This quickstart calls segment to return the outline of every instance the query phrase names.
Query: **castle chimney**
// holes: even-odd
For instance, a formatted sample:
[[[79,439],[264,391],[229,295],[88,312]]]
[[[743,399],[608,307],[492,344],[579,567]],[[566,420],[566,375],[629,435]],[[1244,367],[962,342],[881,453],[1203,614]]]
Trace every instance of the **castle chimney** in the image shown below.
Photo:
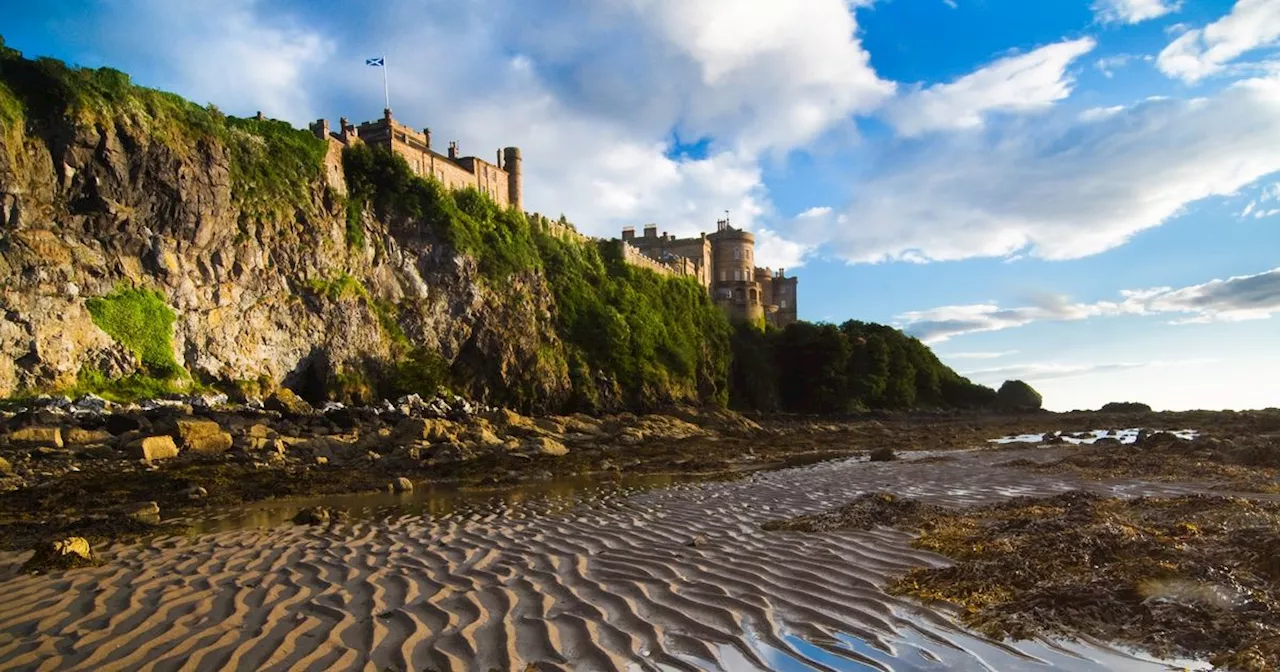
[[[622,239],[625,241],[633,240],[635,237],[635,231],[634,227],[628,226],[622,229]]]
[[[645,225],[643,230],[644,238],[657,238],[657,225]]]
[[[448,157],[452,160],[456,160],[458,153],[458,143],[455,141],[451,141],[448,148]]]
[[[390,108],[384,108],[384,120],[388,122],[392,122],[392,112]]]
[[[497,149],[496,156],[496,161],[495,165],[501,170],[503,168],[502,157],[502,151]]]
[[[429,149],[431,148],[431,132],[430,128],[424,128],[423,132],[425,139],[426,148]]]

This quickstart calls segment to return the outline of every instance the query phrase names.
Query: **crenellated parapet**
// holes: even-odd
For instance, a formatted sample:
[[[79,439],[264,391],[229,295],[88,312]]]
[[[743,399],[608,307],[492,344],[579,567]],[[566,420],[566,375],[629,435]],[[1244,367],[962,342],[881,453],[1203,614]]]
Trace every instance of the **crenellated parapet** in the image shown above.
[[[432,144],[432,132],[428,127],[419,131],[394,120],[390,109],[385,109],[382,119],[352,125],[343,117],[338,133],[330,131],[328,120],[321,119],[311,124],[312,133],[331,143],[325,162],[330,184],[336,186],[330,167],[336,165],[341,176],[341,148],[361,142],[390,151],[403,157],[410,167],[418,175],[436,180],[449,189],[475,188],[501,205],[523,209],[523,197],[520,150],[516,147],[508,147],[495,152],[495,163],[473,156],[462,156],[457,141],[450,142],[446,154],[438,153]]]

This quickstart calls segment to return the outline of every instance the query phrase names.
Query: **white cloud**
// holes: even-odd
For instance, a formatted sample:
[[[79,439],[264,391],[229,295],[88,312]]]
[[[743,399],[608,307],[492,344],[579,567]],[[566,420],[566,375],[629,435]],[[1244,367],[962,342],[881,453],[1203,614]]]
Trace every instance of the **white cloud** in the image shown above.
[[[1201,365],[1213,363],[1213,359],[1190,359],[1184,360],[1074,364],[1051,362],[1041,362],[970,371],[961,374],[977,383],[996,386],[1007,380],[1040,381],[1083,376],[1104,373],[1122,372],[1143,369]]]
[[[1168,76],[1180,79],[1188,83],[1194,83],[1223,70],[1227,63],[1250,51],[1275,45],[1280,38],[1280,3],[1273,0],[1238,0],[1230,13],[1201,29],[1188,29],[1162,50],[1157,59],[1157,67]]]
[[[886,116],[902,135],[910,137],[938,130],[977,128],[982,126],[987,115],[996,112],[1022,113],[1046,109],[1071,94],[1073,81],[1066,71],[1070,64],[1093,49],[1096,43],[1091,37],[1048,45],[1025,54],[1003,58],[953,82],[914,90],[893,101],[886,110]]]
[[[1008,118],[981,133],[950,133],[902,143],[853,186],[854,199],[843,211],[847,225],[827,225],[820,234],[830,251],[850,262],[876,262],[886,260],[950,260],[1023,254],[1046,259],[1070,259],[1092,255],[1125,243],[1133,234],[1159,225],[1199,199],[1230,194],[1280,169],[1280,78],[1242,80],[1211,97],[1188,100],[1150,98],[1132,106],[1081,120],[1078,113],[1061,109],[1034,119]]]
[[[1009,351],[987,352],[970,352],[950,353],[946,354],[938,353],[939,357],[949,360],[967,360],[971,359],[978,360],[984,360],[1001,358],[1019,353],[1018,349]]]
[[[267,115],[301,125],[315,109],[308,92],[320,78],[322,65],[335,53],[334,41],[317,31],[285,19],[271,20],[256,0],[230,0],[216,5],[166,2],[162,0],[141,0],[134,2],[112,2],[97,33],[131,70],[135,66],[154,71],[159,64],[162,74],[158,80],[147,85],[170,89],[201,103],[211,102],[227,111],[246,116],[260,110]]]
[[[1180,0],[1096,0],[1091,7],[1098,20],[1104,23],[1114,23],[1135,24],[1143,21],[1160,17],[1178,10],[1181,4]]]
[[[1171,324],[1181,324],[1266,319],[1280,312],[1280,267],[1260,273],[1213,280],[1200,284],[1177,289],[1167,287],[1121,291],[1121,300],[1090,303],[1071,303],[1064,296],[1043,296],[1026,306],[1003,309],[994,303],[948,306],[921,311],[910,311],[897,316],[906,332],[926,342],[937,343],[962,334],[1004,330],[1042,321],[1074,321],[1100,316],[1135,315],[1178,315]]]

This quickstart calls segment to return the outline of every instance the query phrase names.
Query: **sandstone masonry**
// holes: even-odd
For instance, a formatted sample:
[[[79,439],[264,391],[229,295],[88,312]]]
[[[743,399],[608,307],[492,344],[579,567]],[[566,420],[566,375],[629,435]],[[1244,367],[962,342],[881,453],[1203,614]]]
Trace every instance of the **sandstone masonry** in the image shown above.
[[[516,147],[507,147],[495,153],[496,164],[473,156],[460,157],[458,143],[450,141],[446,154],[439,154],[432,146],[432,132],[428,127],[419,132],[394,120],[390,109],[384,109],[384,118],[355,126],[341,117],[338,132],[331,132],[328,120],[320,119],[310,125],[311,130],[316,136],[329,142],[329,150],[325,159],[326,177],[333,188],[345,191],[341,162],[341,151],[344,147],[361,142],[399,154],[418,175],[436,179],[448,189],[474,188],[487,195],[499,205],[523,208],[520,149]]]

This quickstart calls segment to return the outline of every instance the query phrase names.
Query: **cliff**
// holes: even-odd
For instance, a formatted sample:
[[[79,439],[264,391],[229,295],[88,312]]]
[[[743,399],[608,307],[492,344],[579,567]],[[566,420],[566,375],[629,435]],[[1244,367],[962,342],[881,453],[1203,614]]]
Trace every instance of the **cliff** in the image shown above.
[[[136,86],[120,71],[70,68],[52,59],[29,60],[0,46],[0,397],[49,391],[91,391],[120,395],[208,387],[253,394],[284,384],[312,399],[365,400],[406,392],[432,393],[441,383],[478,400],[535,410],[640,407],[672,401],[725,401],[730,327],[694,283],[628,268],[603,248],[555,239],[518,212],[500,209],[476,192],[451,193],[409,174],[402,160],[377,152],[349,150],[344,162],[350,194],[333,190],[323,175],[324,142],[279,121],[232,118],[169,94]]]

